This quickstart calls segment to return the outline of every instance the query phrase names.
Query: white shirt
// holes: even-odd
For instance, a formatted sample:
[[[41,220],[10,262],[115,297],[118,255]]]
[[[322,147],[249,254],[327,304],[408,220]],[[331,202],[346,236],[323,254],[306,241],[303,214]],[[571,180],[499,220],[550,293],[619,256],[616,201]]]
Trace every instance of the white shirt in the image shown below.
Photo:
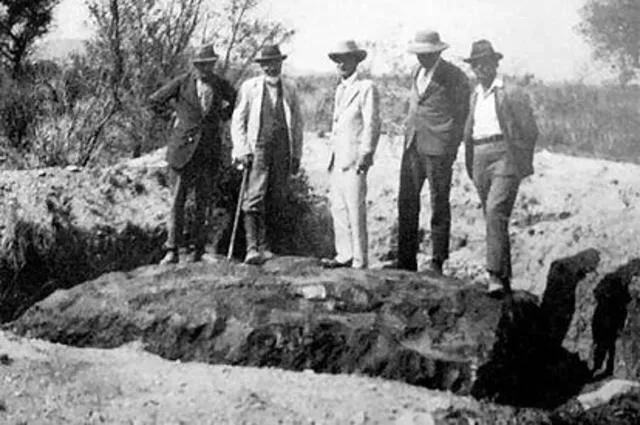
[[[197,93],[202,109],[206,112],[210,107],[212,103],[213,97],[213,90],[210,85],[204,82],[198,78],[196,81],[196,87]]]
[[[281,84],[280,78],[278,78],[272,81],[274,81],[272,84],[265,80],[266,92],[266,93],[269,98],[271,102],[273,107],[277,107],[276,106],[278,91],[278,85]]]
[[[354,84],[357,78],[357,72],[353,72],[348,78],[342,79],[336,91],[336,95],[335,102],[336,106],[340,105],[340,102],[343,100],[342,97],[347,89]]]
[[[433,77],[435,70],[439,64],[441,60],[440,56],[432,67],[428,71],[423,67],[419,69],[416,79],[416,84],[419,94],[423,94],[428,87]]]
[[[502,134],[497,114],[496,107],[495,89],[499,87],[503,87],[504,81],[500,78],[496,77],[487,91],[480,83],[476,86],[477,99],[474,112],[473,133],[473,139],[480,139]]]

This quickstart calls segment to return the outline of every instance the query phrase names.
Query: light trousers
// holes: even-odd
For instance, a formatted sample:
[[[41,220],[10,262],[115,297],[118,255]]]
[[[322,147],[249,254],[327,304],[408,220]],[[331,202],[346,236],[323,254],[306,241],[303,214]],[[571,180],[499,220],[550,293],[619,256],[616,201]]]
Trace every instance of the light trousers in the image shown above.
[[[353,260],[352,267],[357,268],[366,268],[368,264],[368,242],[366,214],[367,173],[357,173],[354,168],[341,170],[334,167],[331,171],[331,182],[330,201],[335,237],[336,260],[343,262]]]

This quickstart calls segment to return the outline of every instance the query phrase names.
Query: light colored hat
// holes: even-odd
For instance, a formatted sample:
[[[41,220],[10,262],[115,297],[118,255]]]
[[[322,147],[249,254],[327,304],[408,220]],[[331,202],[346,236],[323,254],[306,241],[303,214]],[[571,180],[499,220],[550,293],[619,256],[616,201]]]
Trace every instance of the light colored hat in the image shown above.
[[[463,59],[465,62],[470,63],[478,59],[486,57],[492,57],[498,60],[502,59],[503,57],[502,53],[495,51],[490,41],[483,39],[472,43],[470,57]]]
[[[337,62],[341,56],[345,56],[352,55],[356,57],[359,63],[367,57],[367,51],[358,47],[354,40],[346,40],[338,43],[332,51],[327,54],[332,61]]]
[[[209,44],[202,46],[200,50],[191,62],[196,63],[209,63],[218,61],[219,56],[215,53],[214,48],[212,44]]]
[[[408,52],[417,54],[424,53],[434,53],[443,51],[450,46],[446,43],[442,42],[438,32],[430,30],[418,31],[413,40],[409,44],[407,50]]]

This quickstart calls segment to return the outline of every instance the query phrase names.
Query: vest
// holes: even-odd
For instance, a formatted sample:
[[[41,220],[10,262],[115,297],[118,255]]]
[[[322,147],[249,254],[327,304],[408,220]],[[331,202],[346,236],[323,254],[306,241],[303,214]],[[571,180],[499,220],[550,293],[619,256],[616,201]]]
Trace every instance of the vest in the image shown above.
[[[263,92],[261,108],[260,125],[256,147],[256,149],[266,151],[265,157],[267,164],[271,165],[279,163],[288,164],[290,155],[289,148],[288,131],[282,93],[282,87],[280,82],[278,89],[278,99],[274,106],[272,102],[266,87],[263,87]]]

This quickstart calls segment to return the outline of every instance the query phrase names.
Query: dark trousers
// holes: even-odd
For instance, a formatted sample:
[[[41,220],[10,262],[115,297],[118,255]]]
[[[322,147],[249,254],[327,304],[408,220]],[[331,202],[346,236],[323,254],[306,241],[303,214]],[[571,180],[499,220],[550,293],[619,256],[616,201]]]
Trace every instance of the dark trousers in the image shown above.
[[[244,196],[242,210],[247,214],[254,214],[260,222],[267,226],[264,230],[265,238],[257,243],[265,249],[271,249],[268,241],[273,239],[273,226],[280,220],[288,188],[290,171],[290,157],[288,136],[285,129],[267,139],[259,140],[253,152],[254,156],[250,171]],[[248,241],[250,246],[252,241]]]
[[[431,218],[431,229],[432,259],[439,262],[443,262],[448,258],[451,221],[450,200],[449,202],[452,174],[452,167],[455,160],[455,155],[433,155],[419,154],[416,148],[412,146],[403,153],[401,164],[399,196],[398,200],[399,222],[398,247],[398,267],[409,270],[417,270],[417,254],[420,242],[418,238],[420,207],[420,195],[425,179],[428,180],[430,192]]]
[[[194,155],[194,159],[190,161],[181,169],[171,169],[173,181],[172,196],[172,202],[168,226],[168,236],[165,244],[167,249],[178,249],[183,243],[183,236],[185,217],[185,205],[188,194],[192,189],[195,193],[195,212],[193,225],[189,232],[193,240],[196,250],[204,250],[207,240],[205,225],[207,208],[212,205],[215,175],[218,167],[213,160],[205,161],[200,157]]]
[[[508,225],[517,195],[520,182],[520,178],[512,173],[506,173],[506,145],[502,142],[500,143],[483,145],[474,147],[473,180],[480,198],[486,222],[486,270],[504,278],[511,278],[512,274]]]

